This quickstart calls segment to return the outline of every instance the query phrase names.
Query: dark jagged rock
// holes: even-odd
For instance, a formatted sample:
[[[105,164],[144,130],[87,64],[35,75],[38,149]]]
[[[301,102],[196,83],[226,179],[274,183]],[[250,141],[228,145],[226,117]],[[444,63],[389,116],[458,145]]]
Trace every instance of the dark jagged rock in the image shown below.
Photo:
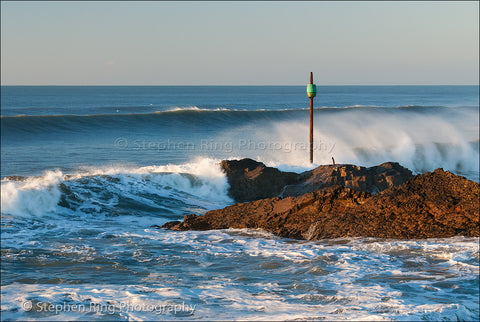
[[[479,236],[479,208],[480,184],[437,168],[434,172],[415,176],[399,187],[391,187],[375,195],[341,186],[328,187],[296,197],[288,197],[283,199],[279,197],[260,200],[248,203],[240,203],[218,210],[209,211],[204,216],[190,215],[185,217],[184,222],[166,223],[163,228],[178,230],[200,230],[234,228],[261,228],[283,237],[312,240],[345,237],[420,238],[463,236]]]
[[[338,210],[353,207],[366,201],[371,194],[337,186],[326,188],[322,190],[305,194],[300,197],[290,197],[283,199],[279,197],[264,199],[247,203],[240,203],[218,210],[209,211],[203,216],[190,215],[185,217],[184,222],[174,226],[173,230],[202,230],[236,228],[262,228],[280,236],[299,239],[305,239],[304,234],[310,226],[319,220],[318,212],[328,213]],[[166,226],[162,228],[170,228]]]
[[[300,195],[327,187],[339,185],[359,191],[363,191],[375,194],[388,188],[401,185],[412,177],[412,172],[395,162],[389,162],[369,168],[351,165],[324,165],[300,174],[289,172],[283,172],[275,168],[267,167],[262,163],[249,159],[221,161],[220,165],[227,177],[230,186],[229,195],[237,202],[245,202],[280,196],[284,197]]]
[[[460,236],[479,237],[480,197],[480,187],[478,183],[456,175],[442,169],[438,169],[432,172],[416,176],[400,187],[389,189],[371,198],[360,207],[353,212],[343,216],[353,222],[363,223],[357,226],[353,225],[352,233],[356,236],[365,236],[395,238],[430,238]],[[320,239],[324,235],[332,235],[328,231],[336,228],[326,223],[318,226],[311,238]],[[342,230],[337,230],[337,236],[342,235]]]
[[[278,196],[286,184],[287,185],[297,183],[300,177],[298,174],[290,172],[283,172],[275,168],[267,167],[262,163],[247,158],[240,160],[224,160],[219,164],[226,175],[230,185],[229,194],[236,202],[243,202]]]
[[[305,172],[301,174],[301,183],[294,185],[286,186],[282,193],[282,196],[298,196],[303,194],[309,192],[332,186],[339,185],[359,191],[364,191],[374,194],[389,188],[401,185],[413,176],[411,171],[395,162],[388,162],[380,165],[368,168],[346,164],[344,165],[326,165],[320,166],[310,171]]]

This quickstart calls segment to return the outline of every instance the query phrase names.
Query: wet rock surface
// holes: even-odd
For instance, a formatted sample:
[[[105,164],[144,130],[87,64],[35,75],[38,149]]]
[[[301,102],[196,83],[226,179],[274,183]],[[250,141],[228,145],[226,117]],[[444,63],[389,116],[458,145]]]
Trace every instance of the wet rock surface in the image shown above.
[[[283,172],[275,168],[265,166],[263,163],[247,158],[239,160],[225,160],[220,163],[221,168],[226,175],[230,185],[229,194],[236,202],[243,202],[278,196],[285,186],[300,182],[300,175],[292,172]]]
[[[289,238],[313,240],[328,238],[351,237],[410,238],[439,238],[457,236],[479,236],[479,209],[480,189],[478,183],[440,169],[413,177],[410,171],[395,163],[387,163],[376,167],[368,168],[342,165],[334,166],[321,166],[307,173],[291,177],[297,182],[282,189],[283,197],[267,198],[246,203],[239,203],[222,209],[210,211],[202,216],[192,214],[185,216],[183,223],[179,221],[166,223],[162,228],[177,230],[202,230],[236,228],[261,228],[280,236]],[[384,191],[372,195],[372,186]],[[303,193],[309,184],[316,190]],[[260,168],[258,164],[253,170]],[[266,169],[261,167],[260,173]]]
[[[298,196],[303,194],[309,192],[332,186],[339,185],[359,191],[363,191],[375,194],[386,189],[400,185],[404,183],[413,176],[411,171],[395,162],[388,162],[380,165],[368,168],[364,167],[347,164],[341,165],[326,165],[320,166],[310,171],[305,172],[300,175],[300,183],[294,185],[286,186],[282,193],[282,196]]]
[[[279,196],[284,197],[297,196],[324,188],[339,185],[359,191],[363,191],[375,194],[388,188],[401,185],[413,176],[411,171],[395,162],[389,162],[369,168],[347,164],[329,165],[323,165],[311,170],[299,174],[291,172],[283,172],[275,168],[265,166],[263,163],[250,159],[224,160],[219,164],[226,175],[230,186],[229,195],[237,202],[244,202]]]

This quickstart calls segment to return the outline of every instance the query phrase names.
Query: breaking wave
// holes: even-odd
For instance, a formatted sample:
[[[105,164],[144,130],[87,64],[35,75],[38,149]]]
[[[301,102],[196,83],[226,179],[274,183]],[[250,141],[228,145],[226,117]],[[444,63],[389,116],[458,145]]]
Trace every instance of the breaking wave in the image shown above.
[[[144,215],[168,218],[176,217],[192,212],[203,213],[207,210],[221,207],[231,203],[231,199],[227,196],[228,184],[218,165],[218,160],[203,158],[191,163],[179,165],[152,166],[135,168],[117,167],[89,168],[83,169],[71,174],[65,174],[58,170],[45,172],[43,176],[33,177],[7,177],[2,180],[1,187],[1,202],[2,214],[17,216],[40,216],[44,214],[50,214],[67,213],[71,211],[84,214],[115,216],[122,215]]]

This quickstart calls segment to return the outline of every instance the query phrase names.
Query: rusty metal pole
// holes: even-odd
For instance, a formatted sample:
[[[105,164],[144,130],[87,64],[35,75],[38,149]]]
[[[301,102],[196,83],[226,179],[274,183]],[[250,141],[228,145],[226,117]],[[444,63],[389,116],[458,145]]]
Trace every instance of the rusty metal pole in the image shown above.
[[[310,75],[310,82],[307,86],[307,96],[309,97],[310,101],[310,163],[313,163],[313,99],[316,95],[316,86],[313,82],[313,72],[311,72]]]
[[[313,163],[313,97],[310,97],[310,163]],[[310,75],[310,84],[313,85],[313,72],[311,72]]]

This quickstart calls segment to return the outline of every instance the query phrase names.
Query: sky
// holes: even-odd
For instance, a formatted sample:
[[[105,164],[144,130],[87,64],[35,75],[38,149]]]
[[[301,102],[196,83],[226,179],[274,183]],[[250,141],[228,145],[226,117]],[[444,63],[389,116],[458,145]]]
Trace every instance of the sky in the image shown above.
[[[99,1],[1,1],[1,85],[302,85],[308,82],[309,72],[314,72],[315,83],[322,85],[468,85],[479,84],[479,1],[428,1],[364,2],[356,1],[256,2],[233,2]]]

